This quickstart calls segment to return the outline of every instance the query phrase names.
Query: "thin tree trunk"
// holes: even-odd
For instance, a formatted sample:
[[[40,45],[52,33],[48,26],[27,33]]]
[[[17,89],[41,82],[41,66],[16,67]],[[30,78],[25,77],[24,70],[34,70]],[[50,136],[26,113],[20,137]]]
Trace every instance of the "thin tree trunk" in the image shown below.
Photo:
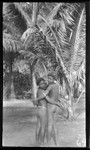
[[[68,107],[69,115],[69,119],[70,119],[74,117],[73,106],[72,97],[73,99],[72,94],[73,93],[70,93],[69,98],[69,103],[70,107]]]
[[[14,89],[13,76],[12,74],[11,79],[11,92],[10,99],[13,100],[16,98]]]
[[[10,98],[11,85],[11,81],[10,78],[8,82],[3,89],[3,99],[5,100],[9,100],[10,99],[9,96]]]
[[[70,107],[68,107],[69,115],[69,119],[73,118],[73,94],[72,87],[73,89],[72,84],[73,81],[72,80],[72,75],[70,73],[70,88],[71,88],[69,92],[69,103]]]
[[[8,82],[5,89],[5,94],[4,92],[5,96],[5,99],[9,100],[14,99],[15,99],[15,95],[13,81],[13,77],[12,66],[12,62],[10,62],[9,65],[9,77]]]
[[[37,95],[37,87],[35,75],[36,74],[32,73],[32,88],[33,98],[36,99]]]
[[[10,79],[9,77],[10,81],[10,97],[8,97],[12,100],[15,99],[14,84],[13,83],[13,75],[12,66],[12,62],[11,60],[10,67]]]
[[[36,65],[37,61],[37,59],[35,59],[32,64],[33,65],[29,64],[30,68],[31,75],[30,76],[31,83],[29,84],[31,84],[32,96],[33,99],[36,99],[37,89],[37,87],[35,75],[34,71],[35,73],[34,66]]]
[[[39,3],[37,2],[35,3],[33,3],[33,7],[32,20],[32,25],[33,27],[37,25],[37,18],[39,9],[38,5],[39,7]]]
[[[34,3],[33,1],[33,5],[32,18],[32,27],[35,27],[37,24],[37,19],[39,8],[39,3],[38,2]],[[34,66],[37,60],[34,62],[33,61],[33,65],[31,67],[31,71],[32,81],[31,79],[32,83],[32,90],[33,98],[36,99],[36,95],[37,91],[36,81],[34,73]]]

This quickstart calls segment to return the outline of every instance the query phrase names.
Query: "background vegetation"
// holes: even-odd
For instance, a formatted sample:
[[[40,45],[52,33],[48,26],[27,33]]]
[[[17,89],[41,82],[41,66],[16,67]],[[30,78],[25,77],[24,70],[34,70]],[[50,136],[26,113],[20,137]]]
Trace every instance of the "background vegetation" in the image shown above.
[[[49,74],[53,74],[59,84],[60,88],[60,93],[68,104],[70,104],[70,108],[68,108],[71,114],[73,113],[73,110],[82,97],[85,97],[85,55],[86,47],[85,49],[86,29],[86,19],[85,4],[83,3],[32,3],[28,2],[24,3],[18,2],[20,3],[16,3],[3,3],[3,100],[24,99],[31,99],[32,95],[36,97],[37,90],[37,86],[36,82],[39,77],[47,78]]]

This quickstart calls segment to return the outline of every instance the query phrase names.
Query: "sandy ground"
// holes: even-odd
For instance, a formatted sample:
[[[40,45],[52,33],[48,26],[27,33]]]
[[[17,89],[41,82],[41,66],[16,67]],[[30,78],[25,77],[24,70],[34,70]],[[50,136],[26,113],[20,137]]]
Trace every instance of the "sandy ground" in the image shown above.
[[[36,119],[37,118],[33,117],[33,111],[34,111],[33,107],[27,107],[23,106],[21,107],[17,106],[11,107],[8,106],[3,108],[3,124],[2,145],[5,146],[11,146],[28,147],[37,147],[41,145],[36,145],[35,138]],[[83,112],[76,121],[66,121],[60,117],[61,118],[56,119],[55,124],[56,128],[57,138],[58,147],[85,147],[85,133],[86,135],[85,128],[85,117]],[[54,147],[55,146],[53,142],[53,140],[52,139],[49,145],[47,146],[52,147]],[[43,147],[47,147],[46,143]]]

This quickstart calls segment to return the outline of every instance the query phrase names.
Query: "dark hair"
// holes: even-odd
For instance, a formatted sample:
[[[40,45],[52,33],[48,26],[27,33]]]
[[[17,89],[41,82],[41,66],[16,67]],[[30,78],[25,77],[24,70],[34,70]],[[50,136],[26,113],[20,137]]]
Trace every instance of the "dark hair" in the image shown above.
[[[48,74],[48,77],[52,77],[55,81],[56,79],[55,75],[51,74]]]
[[[46,81],[42,78],[40,78],[37,80],[37,84],[38,86],[41,82],[42,81]]]

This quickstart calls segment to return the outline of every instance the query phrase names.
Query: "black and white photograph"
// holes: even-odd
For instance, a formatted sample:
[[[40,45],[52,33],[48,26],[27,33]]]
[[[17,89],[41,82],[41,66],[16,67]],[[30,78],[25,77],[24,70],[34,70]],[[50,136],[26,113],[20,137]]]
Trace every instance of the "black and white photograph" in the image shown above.
[[[3,2],[2,7],[2,15],[3,53],[3,100],[2,133],[2,146],[5,147],[80,147],[86,147],[86,5],[83,1],[82,3],[78,2]]]

